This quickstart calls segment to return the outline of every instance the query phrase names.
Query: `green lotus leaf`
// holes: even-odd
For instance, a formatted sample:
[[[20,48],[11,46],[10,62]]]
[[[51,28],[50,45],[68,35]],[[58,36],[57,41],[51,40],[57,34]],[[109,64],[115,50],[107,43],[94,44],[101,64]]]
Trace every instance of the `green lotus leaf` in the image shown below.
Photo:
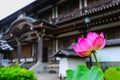
[[[101,69],[95,66],[94,66],[89,70],[86,66],[80,65],[79,64],[76,70],[67,70],[66,73],[67,71],[67,76],[66,80],[101,80],[103,77],[103,73]]]
[[[112,67],[108,68],[105,72],[104,79],[102,80],[120,80],[120,66],[118,67]]]

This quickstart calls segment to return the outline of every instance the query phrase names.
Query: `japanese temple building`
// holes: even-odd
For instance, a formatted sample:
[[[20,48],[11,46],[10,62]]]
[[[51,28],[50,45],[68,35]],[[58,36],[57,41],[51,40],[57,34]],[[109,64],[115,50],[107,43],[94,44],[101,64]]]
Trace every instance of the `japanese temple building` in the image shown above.
[[[8,44],[12,46],[15,49],[10,53],[8,55],[8,59],[12,62],[16,62],[16,60],[19,62],[33,62],[35,63],[39,61],[39,62],[43,62],[48,63],[57,61],[56,60],[56,58],[51,56],[55,53],[61,49],[69,47],[72,43],[76,43],[79,36],[80,37],[85,37],[85,36],[89,31],[93,31],[98,33],[103,32],[104,32],[107,43],[104,49],[99,51],[98,50],[98,55],[101,62],[101,63],[108,62],[115,62],[115,65],[120,64],[120,58],[119,60],[120,52],[120,0],[38,0],[23,8],[9,16],[5,18],[0,21],[0,31],[1,39],[2,39],[6,40]]]

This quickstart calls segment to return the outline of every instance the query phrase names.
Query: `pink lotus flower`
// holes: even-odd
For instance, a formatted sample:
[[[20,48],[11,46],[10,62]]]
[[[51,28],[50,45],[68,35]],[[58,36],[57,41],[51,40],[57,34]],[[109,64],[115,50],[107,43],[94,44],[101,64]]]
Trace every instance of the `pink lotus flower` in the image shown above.
[[[78,43],[74,46],[72,47],[77,54],[82,57],[87,57],[88,56],[89,57],[94,51],[95,53],[95,50],[101,49],[105,46],[106,40],[104,39],[104,35],[102,31],[100,34],[100,35],[94,32],[90,32],[87,34],[87,38],[78,38]]]

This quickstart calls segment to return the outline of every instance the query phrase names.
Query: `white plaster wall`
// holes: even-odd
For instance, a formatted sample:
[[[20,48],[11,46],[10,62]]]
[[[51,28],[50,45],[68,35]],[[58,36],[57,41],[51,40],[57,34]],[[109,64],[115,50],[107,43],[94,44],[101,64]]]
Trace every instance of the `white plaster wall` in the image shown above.
[[[81,64],[86,65],[85,59],[77,58],[61,58],[60,60],[60,64],[59,68],[60,66],[59,71],[59,77],[61,75],[62,76],[66,76],[66,70],[69,69],[76,69],[77,67],[77,65]]]
[[[71,69],[76,69],[77,67],[77,65],[86,65],[86,63],[85,59],[77,58],[68,58],[68,68]]]
[[[120,62],[120,46],[117,46],[113,47],[107,47],[100,50],[95,51],[97,52],[97,56],[99,60],[99,62]],[[95,61],[93,57],[92,56],[92,60]]]
[[[66,75],[66,71],[68,68],[68,63],[67,58],[60,58],[60,62],[59,66],[60,64],[59,68],[60,66],[59,71],[59,76],[65,76]]]

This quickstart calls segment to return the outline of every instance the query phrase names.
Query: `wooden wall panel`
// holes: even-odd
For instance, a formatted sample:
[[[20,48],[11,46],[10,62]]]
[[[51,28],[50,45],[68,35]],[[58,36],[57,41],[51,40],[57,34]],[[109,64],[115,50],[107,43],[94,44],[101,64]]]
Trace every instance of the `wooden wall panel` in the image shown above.
[[[10,60],[11,59],[15,59],[16,58],[17,50],[15,47],[14,49],[9,55]]]
[[[22,49],[21,58],[31,57],[32,55],[32,45],[25,45],[21,47],[23,48]],[[9,54],[9,58],[11,59],[15,59],[16,57],[17,52],[17,48],[16,48],[12,51],[13,52]]]
[[[31,57],[32,53],[32,45],[26,45],[22,46],[22,52],[21,56],[24,57]]]

